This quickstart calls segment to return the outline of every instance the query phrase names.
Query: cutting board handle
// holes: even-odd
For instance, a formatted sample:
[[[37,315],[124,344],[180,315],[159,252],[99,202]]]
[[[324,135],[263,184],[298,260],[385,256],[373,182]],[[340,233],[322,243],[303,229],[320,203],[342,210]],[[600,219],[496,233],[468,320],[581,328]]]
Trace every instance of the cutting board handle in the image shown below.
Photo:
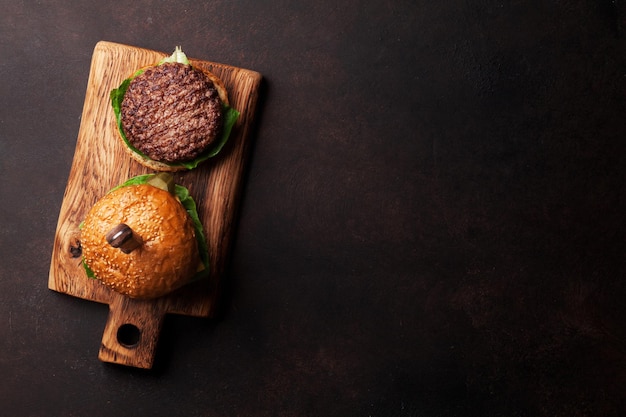
[[[121,295],[115,297],[109,305],[109,315],[105,327],[99,354],[99,359],[106,362],[147,369],[152,368],[159,336],[166,312],[164,307],[160,302],[138,300]]]

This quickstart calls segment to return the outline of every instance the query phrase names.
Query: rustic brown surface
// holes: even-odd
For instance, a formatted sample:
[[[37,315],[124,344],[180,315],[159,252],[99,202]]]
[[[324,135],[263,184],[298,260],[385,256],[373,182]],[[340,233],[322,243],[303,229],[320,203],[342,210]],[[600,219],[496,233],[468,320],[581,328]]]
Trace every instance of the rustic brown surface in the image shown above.
[[[0,175],[0,415],[27,416],[312,417],[621,417],[626,415],[626,251],[626,175],[626,45],[626,2],[606,0],[512,1],[489,0],[201,1],[0,1]],[[73,158],[94,46],[102,39],[168,52],[178,44],[191,56],[255,70],[263,75],[232,253],[224,274],[221,304],[212,319],[166,314],[151,371],[101,362],[97,357],[109,306],[49,290],[47,283],[56,224]]]
[[[247,154],[248,129],[253,120],[261,77],[257,72],[209,62],[190,59],[193,65],[204,67],[222,79],[228,91],[231,105],[241,113],[228,144],[222,153],[193,170],[175,176],[176,182],[188,188],[196,203],[207,239],[211,272],[208,279],[187,286],[169,296],[149,301],[133,300],[108,289],[97,281],[87,278],[76,251],[80,237],[79,225],[92,205],[110,189],[136,175],[151,172],[130,158],[119,137],[108,94],[137,69],[157,62],[167,54],[136,47],[101,41],[94,50],[80,128],[73,161],[60,212],[51,261],[49,280],[49,288],[66,294],[110,305],[110,312],[100,350],[99,358],[104,361],[144,368],[151,368],[164,315],[170,313],[209,318],[214,309],[218,294],[219,283],[230,248],[232,230]],[[117,337],[118,328],[127,324],[135,325],[141,335],[138,343],[129,347],[120,342]]]

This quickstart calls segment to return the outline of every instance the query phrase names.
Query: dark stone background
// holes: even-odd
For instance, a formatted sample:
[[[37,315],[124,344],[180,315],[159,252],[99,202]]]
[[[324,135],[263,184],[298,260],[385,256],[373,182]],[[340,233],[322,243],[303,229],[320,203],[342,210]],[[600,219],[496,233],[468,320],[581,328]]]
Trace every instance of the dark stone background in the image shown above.
[[[0,414],[10,416],[447,416],[625,416],[626,357],[625,202],[626,77],[625,6],[621,0],[505,1],[248,1],[139,1],[130,2],[72,1],[0,1],[0,252]],[[52,240],[77,137],[92,51],[100,39],[168,52],[179,44],[191,56],[256,70],[265,77],[232,260],[221,311],[212,321],[174,316],[166,318],[155,370],[143,371],[100,363],[97,355],[108,308],[47,290]]]

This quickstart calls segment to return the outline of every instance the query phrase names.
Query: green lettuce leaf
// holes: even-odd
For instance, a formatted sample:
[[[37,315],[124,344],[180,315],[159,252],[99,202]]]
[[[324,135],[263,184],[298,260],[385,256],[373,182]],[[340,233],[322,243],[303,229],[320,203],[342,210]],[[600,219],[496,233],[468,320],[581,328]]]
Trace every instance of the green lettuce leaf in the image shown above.
[[[215,156],[219,153],[229,139],[232,129],[241,113],[235,109],[223,104],[224,120],[221,135],[213,147],[196,159],[179,163],[168,163],[167,165],[176,167],[181,166],[187,169],[193,169],[206,160]],[[117,89],[113,89],[110,93],[110,99],[119,132],[126,145],[134,152],[138,154],[145,159],[151,159],[140,151],[129,142],[123,130],[121,116],[121,107],[124,96],[133,78],[142,73],[145,69],[140,69],[130,77],[124,80]],[[167,62],[173,62],[166,58],[159,63]]]
[[[83,256],[82,263],[82,264],[86,272],[88,278],[93,279],[97,279],[96,275],[86,263],[84,258]]]
[[[209,263],[208,246],[203,227],[198,215],[196,203],[186,187],[176,184],[174,193],[189,215],[192,220],[194,228],[200,256],[204,269],[196,273],[190,282],[204,278],[209,275]],[[147,183],[149,179],[156,174],[144,174],[129,179],[123,183],[111,189],[109,192],[127,186],[138,185]],[[88,266],[83,258],[82,263],[88,277],[93,279],[97,279],[94,273]]]
[[[164,63],[180,63],[186,65],[190,65],[190,63],[186,55],[182,50],[180,46],[176,46],[174,52],[170,56],[165,58],[160,61],[157,65],[160,65]]]

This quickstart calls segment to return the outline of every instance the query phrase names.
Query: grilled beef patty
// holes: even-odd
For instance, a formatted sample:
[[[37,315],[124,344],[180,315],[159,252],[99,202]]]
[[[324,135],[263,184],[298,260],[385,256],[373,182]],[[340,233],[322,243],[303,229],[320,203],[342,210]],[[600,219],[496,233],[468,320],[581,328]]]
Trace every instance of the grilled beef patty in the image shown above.
[[[150,67],[132,80],[124,96],[121,108],[122,126],[127,139],[137,149],[152,159],[163,162],[173,163],[193,160],[203,153],[220,135],[223,122],[222,104],[215,86],[205,73],[188,65],[176,63],[165,63],[154,67]]]

